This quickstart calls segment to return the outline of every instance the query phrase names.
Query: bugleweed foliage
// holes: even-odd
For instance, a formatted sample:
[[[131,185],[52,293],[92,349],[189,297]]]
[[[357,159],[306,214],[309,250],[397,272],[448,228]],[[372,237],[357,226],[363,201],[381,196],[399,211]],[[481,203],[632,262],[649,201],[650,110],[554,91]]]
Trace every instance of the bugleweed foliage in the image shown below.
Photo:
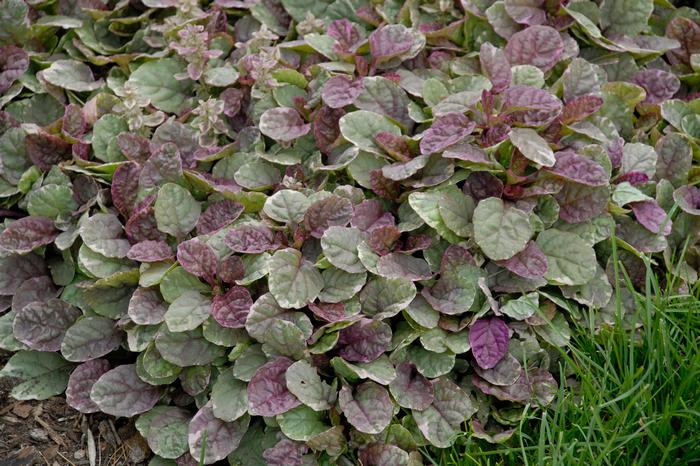
[[[529,406],[548,407],[574,372],[566,356],[572,328],[586,318],[596,331],[638,318],[633,293],[615,285],[623,276],[639,290],[649,264],[682,290],[697,280],[700,189],[696,188],[700,101],[694,98],[700,75],[700,13],[662,0],[464,0],[457,2],[334,0],[110,0],[0,0],[0,200],[5,218],[0,235],[0,347],[16,352],[0,374],[21,379],[12,394],[18,399],[43,399],[63,392],[76,410],[131,417],[155,454],[151,466],[179,464],[312,465],[416,466],[422,464],[420,447],[449,447],[462,430],[490,442],[509,442]]]

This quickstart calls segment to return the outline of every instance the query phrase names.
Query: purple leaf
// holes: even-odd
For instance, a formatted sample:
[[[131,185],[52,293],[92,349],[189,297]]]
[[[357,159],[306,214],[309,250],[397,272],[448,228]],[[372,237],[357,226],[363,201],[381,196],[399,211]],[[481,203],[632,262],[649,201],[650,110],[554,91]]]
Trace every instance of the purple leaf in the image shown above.
[[[222,326],[228,328],[243,328],[253,302],[250,292],[245,288],[238,286],[234,286],[227,291],[226,294],[215,296],[212,303],[212,317]]]
[[[410,463],[409,454],[397,446],[378,443],[373,443],[360,450],[359,455],[360,463],[364,466],[409,466]]]
[[[0,233],[0,248],[14,253],[23,254],[30,252],[35,249],[52,243],[58,234],[58,230],[54,226],[54,221],[46,217],[36,216],[28,216],[17,220],[8,225],[5,230]]]
[[[316,144],[323,154],[329,154],[340,136],[339,119],[346,113],[341,108],[335,109],[328,106],[322,106],[316,113],[313,120],[313,133]]]
[[[178,148],[174,143],[168,142],[160,146],[156,147],[153,153],[143,165],[139,178],[139,183],[141,188],[151,188],[158,187],[165,183],[170,182],[177,183],[183,176],[183,169],[181,156]]]
[[[249,409],[250,415],[273,416],[284,413],[302,403],[287,389],[286,384],[285,374],[288,368],[292,365],[293,361],[285,357],[279,357],[262,366],[256,371],[247,388]]]
[[[548,26],[535,25],[516,33],[511,36],[505,48],[505,52],[511,64],[516,65],[526,64],[535,66],[545,71],[549,70],[562,58],[564,51],[564,43],[560,36],[558,31]]]
[[[457,113],[449,113],[437,118],[436,118],[431,127],[424,132],[420,144],[421,153],[426,154],[430,154],[442,151],[450,146],[459,142],[471,133],[477,125],[463,114]]]
[[[472,353],[479,366],[485,369],[489,369],[495,366],[506,354],[508,350],[509,336],[509,329],[503,320],[496,317],[482,318],[473,323],[469,331],[469,339]]]
[[[407,161],[411,159],[411,149],[406,139],[403,137],[387,131],[378,132],[374,137],[374,141],[379,147],[396,160],[401,161]]]
[[[601,214],[606,208],[608,204],[609,190],[608,186],[600,187],[591,187],[574,183],[566,183],[562,189],[554,195],[560,207],[560,218],[569,223],[580,223],[591,219]]]
[[[543,8],[544,0],[505,0],[504,5],[506,11],[511,18],[518,23],[531,26],[545,23],[547,18],[546,14]]]
[[[14,312],[19,312],[28,304],[34,302],[44,302],[56,297],[58,292],[50,278],[46,276],[41,276],[28,279],[21,283],[14,291],[15,294],[12,297],[11,307]]]
[[[71,158],[71,145],[58,137],[44,132],[28,134],[25,139],[26,153],[31,162],[43,171],[48,171],[53,166],[64,160]]]
[[[500,93],[510,85],[512,76],[510,64],[503,50],[496,47],[487,42],[481,44],[479,56],[482,70],[485,76],[488,77],[492,84],[491,92]]]
[[[530,279],[538,279],[543,277],[547,270],[548,265],[546,257],[539,247],[534,241],[529,241],[525,249],[508,260],[496,262],[500,265],[504,267],[513,273],[519,276]]]
[[[363,87],[361,80],[353,80],[351,77],[343,75],[337,75],[324,82],[322,89],[322,99],[327,106],[334,109],[338,109],[353,104],[362,91]]]
[[[288,107],[279,107],[266,110],[260,118],[259,127],[261,133],[277,141],[284,142],[292,141],[306,134],[310,131],[310,124],[305,123],[303,119],[295,109]]]
[[[633,82],[644,88],[646,92],[646,97],[643,103],[652,104],[658,104],[670,99],[677,93],[680,88],[680,81],[675,75],[669,72],[657,69],[646,69],[638,71],[633,78]]]
[[[0,258],[0,296],[12,296],[16,290],[25,280],[46,275],[47,270],[42,257],[36,254],[29,254],[27,255],[12,255]]]
[[[331,21],[327,29],[327,35],[335,39],[338,43],[333,46],[335,50],[337,44],[337,53],[349,53],[353,47],[360,39],[359,33],[356,27],[347,19],[343,18]]]
[[[363,318],[351,326],[340,331],[339,343],[341,348],[339,353],[341,357],[348,361],[355,362],[370,362],[376,359],[389,349],[391,342],[392,332],[390,327],[385,322]]]
[[[566,102],[561,116],[563,124],[569,124],[580,121],[593,114],[601,108],[604,102],[601,97],[593,95],[582,95]]]
[[[275,446],[264,450],[262,457],[267,461],[267,466],[300,466],[304,464],[303,455],[309,450],[305,443],[291,440],[287,438],[282,438]]]
[[[139,325],[154,325],[163,322],[165,313],[167,312],[168,307],[157,290],[153,289],[139,287],[134,292],[130,299],[128,307],[128,316],[133,322]]]
[[[85,414],[100,412],[100,408],[90,399],[90,392],[95,382],[110,369],[110,365],[108,361],[104,359],[95,359],[81,364],[74,369],[70,376],[66,390],[66,400],[69,406]]]
[[[672,222],[666,213],[658,204],[655,200],[647,200],[649,201],[633,202],[627,204],[632,210],[638,222],[649,231],[656,234],[660,234],[667,236],[671,233],[672,227]]]
[[[585,156],[580,155],[571,150],[565,150],[555,154],[556,160],[555,165],[548,171],[558,177],[577,183],[589,186],[607,186],[609,183],[609,177],[604,168],[599,164],[593,160]]]
[[[369,39],[370,52],[373,60],[377,63],[384,62],[400,56],[411,55],[416,43],[416,37],[412,31],[404,26],[399,24],[393,24],[391,25],[386,25],[372,32]]]
[[[94,384],[90,392],[90,398],[99,408],[103,412],[115,416],[130,417],[147,411],[154,407],[161,395],[161,388],[149,385],[138,377],[134,363],[117,367],[103,374]]]
[[[82,313],[77,308],[57,298],[53,298],[43,302],[37,301],[28,304],[18,311],[13,321],[13,334],[16,339],[32,349],[39,351],[57,351],[61,349],[61,343],[68,329]]]
[[[493,396],[500,400],[523,403],[530,399],[531,393],[531,389],[526,379],[524,370],[521,369],[520,375],[515,383],[507,386],[492,385],[480,377],[476,374],[472,374],[472,384],[485,394]]]
[[[431,382],[417,371],[415,365],[409,362],[404,362],[396,368],[397,377],[390,383],[389,388],[394,398],[401,407],[420,410],[426,409],[432,403],[434,394]]]
[[[511,115],[514,121],[529,126],[542,126],[554,120],[561,112],[563,107],[561,102],[556,96],[545,90],[527,86],[517,85],[506,89],[503,94],[503,109],[508,111]]]
[[[233,252],[251,254],[260,253],[277,248],[277,243],[273,231],[262,223],[254,224],[240,224],[230,229],[227,234],[224,240],[225,243]]]
[[[700,188],[690,185],[686,186],[683,186],[675,190],[673,194],[673,197],[675,201],[681,209],[688,214],[697,216],[700,215]]]
[[[499,198],[502,196],[504,187],[503,182],[496,176],[489,172],[478,171],[470,173],[463,187],[464,193],[471,196],[477,200],[482,200],[491,197]]]
[[[145,240],[131,246],[127,254],[127,258],[141,262],[156,262],[173,259],[174,258],[174,254],[170,246],[164,241]]]
[[[380,201],[375,199],[367,199],[354,206],[353,213],[350,221],[350,225],[363,231],[369,232],[376,228],[384,226],[395,226],[395,221],[393,215],[385,210]]]
[[[393,416],[393,404],[387,390],[376,382],[367,381],[358,386],[354,392],[350,387],[344,385],[340,391],[338,399],[340,408],[350,424],[355,427],[358,431],[368,434],[378,434],[384,430],[390,423]]]
[[[401,233],[394,225],[387,225],[385,226],[380,226],[375,228],[370,231],[370,235],[367,241],[369,246],[376,254],[383,255],[390,253],[394,248],[399,239],[400,239]]]
[[[212,248],[207,244],[196,238],[180,243],[177,252],[177,259],[180,264],[185,270],[193,275],[203,279],[212,284],[215,282],[215,278],[217,271],[218,260]]]
[[[304,214],[304,224],[311,235],[316,238],[321,238],[326,229],[331,226],[345,226],[349,222],[353,212],[353,206],[349,199],[335,195],[331,195],[315,202],[311,204]]]
[[[308,307],[316,317],[327,322],[338,322],[346,319],[345,305],[342,303],[309,303]]]
[[[211,464],[223,459],[236,450],[248,429],[250,417],[244,416],[233,422],[227,422],[217,419],[214,415],[211,401],[201,407],[189,423],[188,434],[189,451],[192,457],[199,459],[203,455],[204,464]]]
[[[0,95],[8,90],[17,78],[18,78],[28,69],[29,63],[29,58],[27,54],[23,49],[13,45],[0,46]]]
[[[132,133],[122,132],[116,138],[116,143],[122,153],[131,161],[140,164],[146,163],[151,154],[149,141],[145,137]]]
[[[88,126],[83,115],[81,107],[75,104],[70,104],[65,107],[64,114],[62,121],[62,133],[67,136],[71,137],[75,139],[80,139],[88,131]]]
[[[220,261],[217,273],[219,278],[225,283],[230,284],[234,283],[238,280],[242,279],[245,275],[245,266],[242,260],[239,256],[232,255]]]
[[[142,170],[136,162],[126,162],[118,167],[115,171],[112,178],[111,192],[113,204],[126,219],[130,216],[137,199],[139,186],[139,177]]]

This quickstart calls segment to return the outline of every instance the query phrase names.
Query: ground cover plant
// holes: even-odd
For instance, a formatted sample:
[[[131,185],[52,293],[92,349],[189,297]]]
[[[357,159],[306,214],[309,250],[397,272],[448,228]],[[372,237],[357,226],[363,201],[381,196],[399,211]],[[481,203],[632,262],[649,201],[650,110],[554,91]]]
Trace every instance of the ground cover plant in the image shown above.
[[[650,272],[664,278],[661,288],[684,294],[697,281],[700,190],[696,186],[700,131],[700,12],[662,0],[545,1],[541,0],[386,1],[226,0],[40,1],[0,0],[0,200],[4,221],[0,238],[0,348],[15,352],[0,374],[20,379],[12,394],[19,399],[42,399],[63,393],[76,410],[132,418],[155,455],[149,464],[340,465],[417,465],[461,437],[511,445],[519,425],[535,411],[545,420],[549,405],[574,392],[567,380],[581,378],[569,347],[573,329],[588,328],[595,335],[612,327],[633,334],[642,322],[636,292],[644,290]]]

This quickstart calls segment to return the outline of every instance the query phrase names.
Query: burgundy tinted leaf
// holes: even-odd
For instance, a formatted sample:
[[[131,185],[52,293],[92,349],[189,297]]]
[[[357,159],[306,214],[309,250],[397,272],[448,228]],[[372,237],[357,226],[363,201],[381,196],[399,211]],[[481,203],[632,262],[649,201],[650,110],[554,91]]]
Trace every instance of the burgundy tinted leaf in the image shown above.
[[[38,247],[47,245],[52,243],[58,234],[58,230],[54,226],[54,221],[46,217],[36,216],[29,216],[17,220],[8,225],[5,230],[0,233],[0,248],[4,249],[10,252],[21,254],[27,253]]]
[[[615,169],[620,167],[622,162],[623,152],[625,141],[622,137],[616,137],[618,138],[613,138],[612,142],[605,147],[607,151],[613,168]]]
[[[424,132],[420,144],[421,153],[426,154],[430,154],[442,151],[448,147],[459,142],[471,133],[477,125],[464,115],[459,113],[450,113],[437,118],[429,129]]]
[[[277,141],[288,142],[303,136],[309,132],[311,128],[304,120],[296,109],[288,107],[278,107],[266,110],[262,115],[260,119],[259,126],[261,133]]]
[[[564,43],[557,30],[547,26],[535,25],[516,33],[509,39],[505,49],[505,52],[511,64],[516,65],[526,64],[535,66],[545,71],[553,67],[561,58],[564,52]]]
[[[370,170],[370,183],[372,191],[379,196],[385,199],[393,200],[397,199],[400,193],[401,187],[399,183],[388,178],[383,175],[382,170],[378,169]]]
[[[28,69],[29,63],[29,58],[26,52],[21,48],[12,45],[0,46],[0,94],[8,90],[17,78],[18,78]]]
[[[644,102],[648,104],[658,104],[672,98],[676,94],[680,88],[680,81],[675,75],[669,72],[657,69],[645,69],[640,71],[633,77],[633,82],[644,88],[646,92],[646,97]]]
[[[335,109],[328,106],[323,106],[315,113],[313,121],[313,133],[316,144],[323,154],[329,154],[334,144],[340,135],[339,120],[346,112],[340,108]]]
[[[268,466],[300,466],[304,464],[303,455],[307,452],[308,448],[303,442],[299,442],[293,441],[287,438],[283,438],[273,447],[263,451],[263,457],[266,461]]]
[[[118,166],[113,175],[111,189],[112,200],[114,205],[125,218],[130,216],[137,199],[139,184],[139,178],[141,170],[138,164],[134,162],[127,162]]]
[[[649,201],[634,202],[627,204],[632,210],[638,222],[652,233],[659,234],[666,236],[671,233],[672,223],[665,211],[661,208],[655,200],[647,200]]]
[[[105,373],[110,370],[110,365],[108,361],[104,359],[97,359],[85,362],[77,366],[70,375],[66,391],[66,402],[73,408],[85,414],[99,412],[99,408],[90,398],[90,392],[95,382]]]
[[[399,162],[383,166],[381,170],[383,176],[394,181],[398,181],[407,179],[415,175],[424,168],[425,168],[429,160],[429,156],[425,155],[421,155],[406,162]]]
[[[608,203],[609,191],[609,187],[591,187],[574,183],[566,183],[562,189],[554,195],[560,207],[560,218],[569,223],[578,223],[586,221],[601,214],[606,208]]]
[[[387,278],[402,278],[412,281],[427,280],[434,276],[427,262],[423,259],[399,252],[392,252],[379,258],[377,265],[378,274]]]
[[[555,154],[556,160],[555,164],[549,171],[556,176],[571,181],[585,185],[592,186],[605,186],[609,184],[609,177],[603,167],[593,160],[585,156],[580,155],[571,150],[565,150]]]
[[[539,25],[545,23],[547,18],[544,9],[544,0],[507,0],[503,3],[505,4],[505,9],[509,16],[518,23],[532,26],[533,25]]]
[[[673,198],[680,208],[685,212],[692,215],[700,215],[700,188],[689,185],[687,186],[683,186],[674,191]]]
[[[214,233],[237,219],[244,210],[244,206],[238,202],[230,200],[222,200],[209,205],[209,206],[200,216],[197,225],[197,233],[201,235]]]
[[[62,341],[67,330],[81,314],[79,310],[66,302],[59,299],[54,298],[43,302],[36,301],[28,304],[15,314],[13,325],[13,333],[16,339],[25,344],[32,349],[39,351],[60,351]]]
[[[508,111],[513,119],[515,121],[525,125],[536,126],[544,125],[554,120],[562,110],[562,103],[556,96],[545,90],[527,86],[518,85],[508,88],[503,94],[503,109]]]
[[[430,236],[422,234],[410,236],[400,245],[398,249],[406,253],[413,253],[418,251],[422,251],[430,247],[432,243],[432,239]]]
[[[399,405],[405,408],[421,410],[425,409],[433,402],[433,386],[430,381],[418,372],[415,365],[409,362],[405,362],[396,367],[397,376],[389,385],[390,392]]]
[[[327,322],[337,322],[346,319],[345,306],[343,303],[310,303],[307,305],[316,317]]]
[[[488,369],[483,369],[477,365],[472,366],[477,374],[491,384],[501,386],[508,386],[517,382],[522,372],[522,366],[516,358],[510,354],[506,354],[504,358],[492,368]]]
[[[528,400],[531,396],[530,387],[526,380],[524,371],[522,371],[516,383],[508,386],[499,386],[490,384],[476,374],[472,374],[472,383],[485,394],[493,396],[500,400],[518,402],[522,403]]]
[[[311,235],[316,238],[320,238],[328,227],[333,226],[345,226],[349,222],[353,212],[353,208],[352,203],[349,199],[335,195],[331,195],[313,203],[306,211],[304,217],[304,225]]]
[[[327,34],[336,40],[342,51],[348,52],[360,39],[359,33],[356,27],[346,18],[331,21],[327,29]]]
[[[682,63],[689,66],[691,61],[691,54],[700,53],[700,27],[694,20],[680,16],[676,16],[667,23],[666,28],[666,37],[677,40],[682,46],[666,53],[672,64]]]
[[[489,158],[485,151],[478,147],[470,144],[463,143],[451,147],[443,152],[442,157],[456,159],[476,163],[482,163],[486,164],[490,162]]]
[[[381,432],[390,424],[393,414],[393,405],[388,391],[380,385],[374,382],[368,381],[358,386],[354,392],[350,387],[344,385],[341,390],[338,399],[340,408],[343,412],[349,423],[361,432],[369,434],[377,434]]]
[[[211,283],[215,282],[218,260],[212,248],[207,244],[196,238],[193,239],[180,243],[177,250],[177,260],[184,269],[188,272]]]
[[[415,38],[409,29],[401,25],[388,25],[373,31],[369,38],[370,52],[374,61],[380,62],[389,60],[393,58],[410,52],[415,43]]]
[[[548,265],[546,257],[539,247],[534,241],[530,241],[524,250],[518,253],[510,259],[503,261],[499,261],[498,264],[504,267],[513,273],[519,276],[530,279],[538,279],[543,277],[547,270]]]
[[[491,197],[501,198],[504,186],[502,181],[494,175],[488,172],[472,172],[467,179],[463,187],[464,194],[470,195],[477,200],[482,200]]]
[[[347,328],[341,330],[340,335],[339,342],[341,346],[340,354],[345,360],[355,362],[371,362],[387,351],[391,343],[392,332],[390,327],[384,322],[364,318]]]
[[[28,304],[34,302],[44,302],[56,297],[58,292],[50,278],[46,276],[42,276],[27,279],[23,282],[14,291],[11,301],[11,307],[14,312],[19,312]]]
[[[411,464],[409,454],[397,446],[393,445],[387,445],[378,443],[374,443],[360,450],[359,458],[363,466],[407,466]]]
[[[131,417],[149,410],[156,404],[160,397],[161,391],[159,387],[152,386],[142,381],[137,375],[135,365],[130,364],[117,367],[105,373],[96,381],[91,390],[90,395],[93,402],[99,407],[102,412],[115,416]]]
[[[273,416],[284,413],[302,403],[287,389],[285,375],[288,368],[292,365],[293,361],[285,357],[279,357],[267,363],[258,369],[248,385],[247,389],[248,395],[249,413],[252,415],[269,416]]]
[[[123,132],[118,135],[116,139],[117,145],[121,151],[130,161],[142,164],[151,156],[149,140],[144,137],[136,134]]]
[[[189,454],[198,459],[203,457],[203,464],[212,464],[227,457],[232,452],[236,450],[248,429],[250,417],[244,416],[233,422],[226,422],[219,419],[214,416],[211,400],[210,402],[201,407],[189,423],[188,434]]]
[[[212,317],[222,326],[228,328],[243,328],[253,302],[249,291],[245,288],[238,286],[234,286],[227,291],[226,294],[215,296],[212,303]]]
[[[154,325],[163,322],[165,314],[167,310],[167,304],[165,303],[157,290],[153,289],[139,287],[134,292],[129,302],[128,309],[128,317],[135,323],[141,325]]]
[[[395,222],[393,215],[385,211],[380,200],[373,199],[368,199],[355,206],[350,221],[351,226],[355,227],[363,231],[369,232],[376,228],[384,226],[394,226]]]
[[[224,283],[231,284],[241,279],[245,276],[245,267],[242,259],[238,256],[232,255],[220,261],[218,269],[218,276]]]
[[[469,331],[469,339],[472,353],[479,366],[485,369],[489,369],[495,366],[507,353],[509,340],[509,329],[504,321],[496,317],[482,318],[473,323]]]
[[[62,124],[62,130],[63,134],[79,140],[86,132],[88,128],[87,122],[85,120],[81,108],[75,104],[71,104],[66,106],[64,113]]]
[[[166,239],[166,234],[158,230],[152,206],[147,208],[136,210],[129,219],[124,227],[128,238],[132,242],[155,241],[162,241]]]
[[[324,82],[322,90],[322,97],[325,104],[329,107],[335,109],[339,109],[348,105],[352,105],[362,91],[363,87],[361,80],[354,80],[350,77],[343,75],[337,75]]]
[[[229,117],[233,117],[237,115],[241,109],[244,98],[244,94],[242,90],[237,88],[230,87],[221,92],[220,98],[224,103],[224,114]]]
[[[510,64],[503,50],[488,43],[487,41],[481,44],[479,56],[482,70],[485,76],[488,77],[492,84],[492,92],[499,93],[505,89],[510,85],[512,76]]]
[[[127,255],[127,258],[141,262],[156,262],[173,259],[175,256],[170,246],[164,241],[145,240],[132,245]]]
[[[629,172],[619,175],[616,179],[616,183],[628,182],[634,186],[642,184],[649,182],[649,175],[642,172],[633,171]]]
[[[385,131],[377,133],[374,137],[374,141],[379,147],[396,160],[403,161],[408,161],[411,157],[411,150],[406,140],[402,136],[396,135],[390,132],[383,132]]]
[[[170,182],[176,183],[183,177],[183,167],[180,152],[175,144],[171,143],[167,143],[156,148],[153,154],[144,164],[140,174],[139,181],[142,188],[149,188],[158,187],[165,183]]]
[[[11,255],[0,259],[0,295],[6,296],[14,294],[19,286],[25,281],[31,278],[44,276],[48,273],[42,257],[36,254],[29,254],[27,255]]]
[[[600,97],[592,95],[583,95],[574,98],[565,104],[562,115],[562,123],[569,124],[580,121],[598,111],[603,104],[603,99]]]
[[[47,171],[53,166],[64,160],[71,158],[71,144],[56,136],[42,132],[29,134],[25,138],[26,153],[31,162],[43,171]]]
[[[264,225],[259,223],[257,224],[240,224],[230,229],[224,240],[225,244],[234,252],[251,254],[264,252],[268,250],[274,249],[277,245],[274,232]]]
[[[390,253],[394,248],[402,233],[397,228],[392,225],[375,227],[370,233],[368,240],[368,244],[376,254],[383,255]]]

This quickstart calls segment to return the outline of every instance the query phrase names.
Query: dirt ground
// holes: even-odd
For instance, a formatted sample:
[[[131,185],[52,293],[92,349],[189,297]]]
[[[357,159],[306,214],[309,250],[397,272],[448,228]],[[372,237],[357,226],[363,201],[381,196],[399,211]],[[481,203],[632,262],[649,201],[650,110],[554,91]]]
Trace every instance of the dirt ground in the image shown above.
[[[0,466],[27,466],[31,465],[60,466],[141,466],[147,464],[150,453],[145,442],[135,429],[132,422],[121,419],[115,419],[103,414],[84,415],[70,408],[63,397],[56,397],[42,401],[16,401],[9,396],[14,380],[7,378],[0,378]],[[10,354],[0,350],[0,367],[4,366]]]

